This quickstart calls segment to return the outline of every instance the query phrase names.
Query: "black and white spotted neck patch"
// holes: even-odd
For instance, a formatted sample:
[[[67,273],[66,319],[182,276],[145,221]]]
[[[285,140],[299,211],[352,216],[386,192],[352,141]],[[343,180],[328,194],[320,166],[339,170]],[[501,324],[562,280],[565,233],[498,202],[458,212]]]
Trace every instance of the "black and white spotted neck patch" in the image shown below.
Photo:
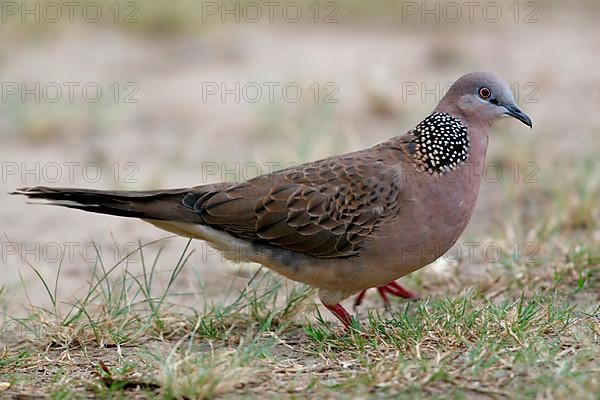
[[[467,160],[468,156],[469,144],[468,131],[466,126],[458,119],[446,113],[434,112],[417,125],[413,131],[414,138],[411,142],[414,156],[420,170],[432,174],[444,174],[455,169]]]

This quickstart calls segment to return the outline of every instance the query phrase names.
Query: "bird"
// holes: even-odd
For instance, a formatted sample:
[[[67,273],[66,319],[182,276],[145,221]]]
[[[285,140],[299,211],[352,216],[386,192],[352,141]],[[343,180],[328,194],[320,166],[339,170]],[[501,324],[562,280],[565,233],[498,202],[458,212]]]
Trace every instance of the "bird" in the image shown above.
[[[386,303],[388,294],[413,299],[414,294],[400,286],[396,280],[431,263],[444,254],[454,245],[468,224],[476,204],[492,123],[503,117],[510,116],[532,128],[532,120],[517,105],[508,84],[493,72],[473,72],[462,76],[454,82],[430,114],[406,133],[365,149],[320,159],[238,182],[223,182],[178,189],[126,191],[73,188],[29,187],[18,189],[11,193],[45,201],[51,204],[97,213],[136,218],[177,235],[205,241],[232,261],[258,263],[288,278],[317,288],[320,301],[347,329],[352,325],[353,317],[340,303],[345,299],[359,292],[355,305],[359,305],[367,289],[376,287]]]

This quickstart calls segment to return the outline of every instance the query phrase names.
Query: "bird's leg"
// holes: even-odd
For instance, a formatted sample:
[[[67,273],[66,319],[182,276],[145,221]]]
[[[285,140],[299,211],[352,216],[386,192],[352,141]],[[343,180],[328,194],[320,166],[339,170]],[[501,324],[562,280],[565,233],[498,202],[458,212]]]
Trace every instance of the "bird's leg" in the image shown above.
[[[377,287],[378,292],[382,299],[384,303],[386,308],[389,308],[389,301],[387,297],[386,292],[388,292],[392,294],[386,286],[379,286],[381,287]]]
[[[362,304],[363,299],[366,293],[367,289],[363,289],[358,295],[354,303],[354,309],[355,309]]]
[[[408,299],[416,299],[419,297],[417,295],[399,285],[397,282],[393,281],[385,285],[377,287],[378,291],[384,302],[386,306],[386,308],[389,307],[389,300],[387,294]],[[366,293],[366,289],[360,292],[357,297],[354,303],[355,310],[362,302]]]
[[[385,287],[389,293],[395,296],[404,298],[409,299],[416,299],[418,296],[415,294],[404,288],[394,281],[393,281],[382,287]]]
[[[378,292],[382,299],[383,300],[385,309],[389,312],[390,310],[390,303],[387,297],[386,293],[389,293],[393,295],[393,293],[386,287],[388,286],[379,286],[381,287],[377,287]]]
[[[324,304],[326,308],[330,311],[342,322],[346,329],[350,328],[352,318],[351,317],[349,313],[345,310],[343,306],[338,303],[339,304],[331,305]]]

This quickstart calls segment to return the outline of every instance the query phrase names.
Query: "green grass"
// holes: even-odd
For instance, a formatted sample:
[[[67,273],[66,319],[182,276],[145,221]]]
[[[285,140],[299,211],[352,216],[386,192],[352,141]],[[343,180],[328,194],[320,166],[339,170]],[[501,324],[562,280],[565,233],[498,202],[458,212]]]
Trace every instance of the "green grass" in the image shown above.
[[[600,388],[600,252],[599,233],[600,163],[594,143],[585,143],[577,154],[546,155],[546,151],[562,146],[542,132],[536,137],[508,140],[495,131],[488,161],[498,162],[507,173],[511,165],[534,160],[539,163],[538,183],[515,182],[509,173],[500,182],[481,188],[490,203],[478,205],[494,211],[473,219],[473,223],[488,223],[487,228],[468,233],[472,239],[498,242],[506,255],[511,255],[514,241],[538,244],[535,263],[508,256],[493,264],[479,258],[472,262],[464,257],[441,273],[428,267],[403,279],[422,299],[414,302],[394,301],[390,312],[385,312],[374,291],[370,291],[353,330],[345,332],[317,302],[314,289],[287,281],[263,269],[254,270],[239,292],[223,281],[222,286],[232,300],[192,309],[186,301],[191,296],[204,297],[202,282],[192,282],[196,292],[181,292],[181,270],[192,268],[189,258],[195,244],[182,239],[180,256],[171,260],[158,251],[156,257],[149,257],[146,247],[163,245],[161,241],[142,244],[115,264],[99,258],[88,279],[87,292],[75,299],[61,297],[61,268],[50,280],[31,264],[48,297],[44,304],[24,304],[20,318],[13,317],[11,299],[16,289],[0,287],[0,308],[3,318],[0,357],[0,390],[10,384],[0,397],[47,396],[52,399],[93,398],[158,398],[169,399],[238,397],[295,398],[437,398],[598,399]],[[272,150],[262,149],[264,160],[307,160],[342,151],[362,137],[358,128],[340,127],[335,107],[306,103],[291,111],[278,104],[261,110],[255,127],[250,126],[250,141],[269,141]],[[6,105],[9,131],[39,146],[83,131],[96,132],[123,111],[107,104],[68,106],[70,118],[51,105],[36,107],[11,100]],[[200,23],[200,3],[183,0],[175,7],[168,2],[144,2],[136,24],[114,24],[109,20],[87,26],[78,21],[73,29],[76,34],[101,28],[142,36],[185,35],[193,37],[222,28],[218,22]],[[353,0],[340,4],[341,26],[318,25],[317,29],[353,28],[355,24],[413,30],[415,24],[400,24],[399,3],[372,4]],[[7,42],[50,41],[72,28],[70,24],[22,24],[11,22],[0,26]],[[412,111],[393,104],[393,96],[366,88],[369,110],[384,127]],[[442,45],[431,54],[440,64],[451,63],[454,52]],[[445,30],[444,24],[419,24],[421,29]],[[142,272],[130,268],[129,258],[141,261]],[[552,9],[541,5],[544,21]],[[587,2],[584,10],[597,8],[597,2]],[[101,0],[105,10],[115,1]],[[304,19],[303,29],[314,27]],[[245,153],[246,162],[257,156]],[[9,47],[0,58],[9,57]],[[80,129],[90,121],[91,129]]]
[[[474,396],[522,398],[559,397],[594,398],[600,388],[599,308],[596,302],[577,302],[574,295],[597,296],[598,251],[586,246],[573,247],[563,260],[574,270],[570,273],[555,273],[553,282],[534,283],[527,292],[514,285],[500,297],[489,298],[488,293],[470,289],[460,290],[453,296],[431,296],[416,302],[396,302],[391,313],[379,314],[377,307],[366,313],[350,332],[344,332],[337,324],[326,322],[313,304],[313,291],[302,285],[290,284],[260,268],[249,278],[246,286],[230,304],[208,305],[202,310],[186,310],[172,302],[171,286],[190,256],[189,241],[171,270],[164,292],[157,294],[155,289],[158,260],[145,260],[143,244],[135,253],[140,253],[145,274],[139,277],[127,272],[127,257],[107,268],[100,259],[84,299],[68,305],[55,298],[60,279],[60,269],[54,282],[44,281],[51,307],[32,307],[30,316],[17,322],[38,335],[5,347],[0,364],[0,380],[12,383],[8,393],[47,393],[55,399],[91,396],[118,398],[208,398],[231,395],[303,396],[307,394],[319,397],[398,396],[405,398],[466,398]],[[503,279],[516,279],[507,274]]]
[[[189,266],[194,244],[182,239],[180,257],[170,260],[160,251],[145,251],[150,246],[162,247],[163,241],[145,243],[113,264],[99,258],[89,278],[88,291],[73,302],[60,298],[61,268],[51,280],[29,264],[44,286],[48,300],[45,306],[26,304],[27,316],[17,319],[8,314],[9,290],[0,290],[4,324],[14,328],[4,332],[0,361],[0,382],[11,383],[4,395],[47,395],[51,398],[151,398],[174,399],[247,397],[336,398],[383,397],[424,399],[513,398],[525,399],[556,398],[597,399],[600,392],[600,246],[597,241],[598,196],[600,189],[598,162],[593,154],[580,156],[559,179],[553,179],[554,161],[523,154],[518,159],[540,159],[539,184],[524,184],[508,178],[484,189],[500,194],[491,197],[502,221],[478,241],[493,240],[510,256],[514,240],[539,244],[534,263],[521,257],[505,256],[495,264],[480,258],[458,260],[441,272],[428,267],[403,279],[422,299],[414,302],[394,301],[390,311],[384,311],[373,290],[359,311],[357,323],[346,333],[337,322],[329,322],[328,312],[316,304],[315,290],[288,281],[264,269],[254,269],[241,290],[233,290],[228,281],[221,284],[231,300],[192,308],[185,302],[189,295],[204,296],[202,281],[193,283],[197,293],[184,293],[178,287],[181,271]],[[129,258],[141,261],[141,271],[131,272]],[[498,161],[510,165],[512,161],[499,156]]]

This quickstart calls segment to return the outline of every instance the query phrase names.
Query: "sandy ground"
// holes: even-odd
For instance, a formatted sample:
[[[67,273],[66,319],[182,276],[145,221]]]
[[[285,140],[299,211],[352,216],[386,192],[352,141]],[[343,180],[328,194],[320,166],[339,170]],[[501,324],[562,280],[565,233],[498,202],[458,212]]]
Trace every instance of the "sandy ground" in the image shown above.
[[[559,164],[564,165],[584,152],[597,152],[600,121],[600,60],[594,50],[600,39],[598,22],[568,15],[555,16],[545,15],[537,25],[503,23],[486,30],[432,31],[338,25],[334,27],[290,26],[222,26],[205,33],[169,39],[132,35],[108,29],[72,26],[60,35],[0,44],[0,75],[3,82],[97,82],[103,89],[102,100],[92,104],[80,98],[74,102],[20,101],[9,100],[0,105],[2,179],[0,183],[0,228],[2,232],[2,283],[8,289],[11,311],[28,299],[36,305],[49,301],[30,264],[52,283],[60,263],[58,254],[65,251],[58,296],[65,300],[82,294],[94,266],[93,242],[97,243],[108,266],[135,244],[169,236],[144,222],[50,207],[26,205],[24,199],[6,193],[20,186],[52,185],[134,189],[189,186],[218,180],[248,178],[255,173],[249,163],[266,169],[270,163],[298,162],[372,145],[411,128],[432,109],[439,96],[405,95],[406,84],[443,85],[470,70],[494,70],[516,84],[520,92],[518,101],[534,120],[534,135],[512,121],[499,122],[491,142],[490,159],[524,163],[536,162],[544,179],[560,179]],[[203,296],[190,296],[184,301],[222,300],[239,268],[223,261],[200,243],[193,243],[196,251],[177,284],[180,292],[199,292],[202,282],[207,286]],[[296,83],[304,90],[301,102],[287,102],[277,93],[275,102],[221,101],[216,95],[203,100],[203,84],[224,82],[228,85],[265,82]],[[476,213],[463,238],[487,238],[495,230],[503,230],[502,209],[511,205],[495,203],[495,194],[506,187],[485,182]],[[169,239],[159,265],[164,272],[173,267],[186,242],[182,239]],[[337,84],[336,103],[314,102],[310,88],[316,82],[320,88],[331,82]],[[137,103],[123,103],[126,82],[135,84]],[[117,103],[112,100],[111,84],[119,82],[122,92]],[[150,260],[160,246],[154,244],[145,255]],[[129,263],[130,270],[140,270],[139,258]],[[243,286],[245,272],[233,284]],[[102,176],[96,180],[97,165]]]

